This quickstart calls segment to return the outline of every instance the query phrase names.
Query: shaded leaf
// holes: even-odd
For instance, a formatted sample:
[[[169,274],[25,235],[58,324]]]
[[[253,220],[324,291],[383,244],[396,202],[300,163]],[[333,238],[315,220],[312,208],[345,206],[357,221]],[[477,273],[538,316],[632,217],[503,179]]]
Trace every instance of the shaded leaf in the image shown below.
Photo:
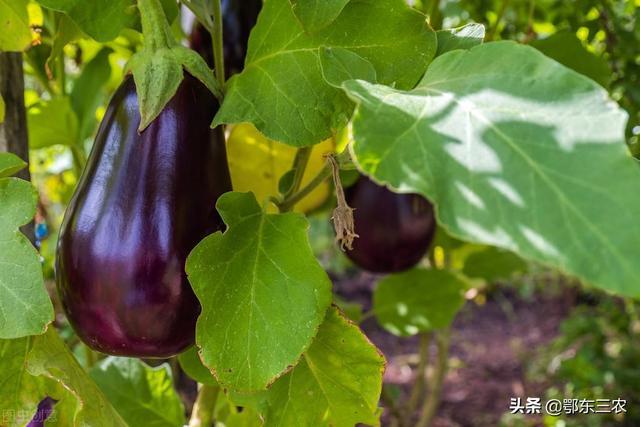
[[[82,36],[82,32],[81,31],[71,18],[66,15],[61,15],[56,20],[56,32],[53,37],[53,41],[50,53],[46,61],[46,67],[50,70],[55,69],[56,65],[62,58],[64,46],[76,40]]]
[[[380,82],[403,88],[413,87],[434,55],[436,47],[435,34],[426,23],[424,15],[408,7],[403,0],[366,0],[349,2],[335,21],[312,35],[305,32],[293,13],[288,0],[273,0],[265,3],[251,35],[244,71],[229,80],[224,102],[213,124],[251,122],[269,138],[295,146],[309,146],[332,136],[333,131],[346,124],[354,106],[341,91],[325,82],[322,73],[320,58],[321,48],[337,48],[348,49],[373,64]]]
[[[332,23],[340,14],[344,8],[349,2],[349,0],[289,0],[292,8],[295,15],[302,25],[305,30],[312,33],[321,29]]]
[[[83,67],[81,74],[75,82],[70,95],[71,104],[79,122],[78,127],[79,129],[78,138],[80,142],[91,136],[96,126],[97,122],[95,115],[97,108],[101,105],[102,95],[102,90],[109,80],[111,75],[111,67],[109,61],[109,56],[112,52],[112,48],[102,48],[89,62],[87,62]]]
[[[191,378],[202,384],[214,386],[218,384],[214,376],[202,363],[198,354],[198,351],[196,347],[191,347],[190,349],[182,353],[178,356],[178,360],[184,372]]]
[[[402,336],[411,336],[420,333],[449,326],[464,303],[463,293],[466,286],[465,282],[450,272],[443,270],[412,269],[406,272],[386,276],[379,282],[373,296],[373,310],[380,324],[387,330],[395,335]]]
[[[194,249],[188,258],[186,268],[189,279],[202,306],[202,313],[197,322],[196,339],[204,363],[213,371],[221,385],[240,391],[254,391],[263,389],[296,363],[302,353],[307,349],[316,333],[331,299],[331,282],[313,255],[307,237],[308,223],[302,215],[291,213],[276,215],[264,213],[251,193],[226,193],[217,201],[217,208],[228,227],[224,235],[218,232],[207,237]]]
[[[587,50],[575,34],[567,31],[563,31],[554,34],[545,39],[532,41],[531,45],[549,57],[578,72],[594,80],[604,87],[607,87],[612,78],[612,73],[608,63],[604,58],[598,56]]]
[[[75,405],[74,426],[110,427],[127,427],[127,425],[99,389],[80,365],[52,327],[45,334],[35,338],[34,343],[27,362],[27,370],[31,375],[49,378],[63,385],[76,399]]]
[[[90,1],[74,0],[37,0],[43,7],[67,14],[83,31],[96,40],[100,42],[105,42],[114,39],[127,24],[131,22],[135,10],[129,0],[94,0]]]
[[[326,82],[332,86],[340,88],[343,82],[347,80],[358,79],[374,83],[376,82],[376,71],[371,63],[354,52],[347,49],[339,48],[328,48],[322,47],[320,50],[320,62],[323,76]]]
[[[23,169],[27,166],[27,163],[25,162],[19,157],[12,153],[0,153],[0,178],[7,177],[11,176]]]
[[[27,111],[27,122],[29,137],[29,144],[31,149],[37,149],[59,144],[61,145],[72,146],[78,144],[79,140],[78,119],[72,107],[69,97],[58,97],[50,100],[43,100],[31,106]]]
[[[527,259],[551,265],[609,291],[631,296],[640,296],[640,265],[633,254],[640,245],[640,229],[636,226],[640,212],[640,201],[635,195],[640,178],[640,171],[629,153],[624,141],[626,115],[596,83],[546,57],[533,48],[509,42],[486,43],[467,51],[450,52],[434,60],[421,83],[413,91],[407,92],[357,81],[345,82],[346,89],[359,104],[353,125],[355,138],[353,149],[359,168],[379,181],[403,192],[419,192],[435,203],[439,221],[454,237],[508,249]]]
[[[330,308],[314,342],[295,369],[276,382],[266,394],[266,409],[262,409],[266,427],[277,426],[317,426],[350,427],[360,423],[368,425],[379,425],[379,415],[378,402],[382,385],[382,378],[385,362],[384,358],[368,340],[358,327],[343,317],[336,308]]]
[[[39,400],[45,397],[45,387],[41,380],[32,376],[25,370],[27,358],[32,344],[32,338],[26,337],[12,340],[0,340],[0,410],[2,425],[6,424],[10,427],[24,426],[29,420],[23,418],[23,414],[33,414],[36,410]]]
[[[504,280],[508,279],[516,273],[527,271],[527,263],[511,252],[502,250],[494,247],[488,247],[483,250],[475,252],[468,256],[465,261],[463,271],[466,276],[474,278],[481,278],[489,282],[494,282],[498,280]]]
[[[127,423],[131,426],[170,427],[183,426],[186,422],[183,405],[174,387],[170,367],[166,363],[155,368],[149,366],[137,359],[108,357],[93,368],[90,373],[92,379],[96,382],[113,406]]]

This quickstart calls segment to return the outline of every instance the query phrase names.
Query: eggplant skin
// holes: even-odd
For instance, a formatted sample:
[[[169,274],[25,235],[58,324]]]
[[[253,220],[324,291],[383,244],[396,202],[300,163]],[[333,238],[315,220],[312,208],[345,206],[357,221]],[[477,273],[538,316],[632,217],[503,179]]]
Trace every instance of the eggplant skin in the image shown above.
[[[412,268],[424,257],[434,237],[436,226],[433,205],[419,194],[398,194],[378,185],[362,175],[355,184],[345,190],[346,201],[354,211],[355,232],[360,236],[354,240],[353,249],[346,251],[347,256],[359,267],[374,273],[391,273],[403,271]]]
[[[262,6],[262,0],[222,0],[221,4],[223,19],[223,46],[226,76],[231,76],[243,70],[250,32],[255,25]],[[212,40],[208,31],[200,24],[196,24],[190,37],[190,47],[199,53],[206,61],[210,67],[214,67]]]
[[[91,348],[112,355],[149,358],[174,356],[194,343],[195,327],[200,305],[187,280],[184,268],[188,254],[205,236],[224,227],[215,207],[216,199],[231,188],[222,129],[210,129],[210,123],[220,104],[203,84],[187,73],[177,92],[159,116],[140,135],[137,130],[140,122],[136,89],[132,76],[128,76],[114,94],[99,129],[84,172],[65,215],[58,240],[56,263],[56,283],[67,317],[81,339]]]

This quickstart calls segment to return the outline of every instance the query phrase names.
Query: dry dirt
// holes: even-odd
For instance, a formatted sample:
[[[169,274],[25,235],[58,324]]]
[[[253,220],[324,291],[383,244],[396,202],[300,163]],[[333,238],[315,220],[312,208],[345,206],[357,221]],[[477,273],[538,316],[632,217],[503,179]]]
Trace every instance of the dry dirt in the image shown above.
[[[526,365],[535,355],[536,349],[552,340],[557,335],[560,322],[566,317],[574,303],[575,296],[569,290],[556,296],[538,295],[523,299],[510,287],[500,287],[489,294],[485,303],[481,305],[469,300],[454,323],[450,356],[450,369],[445,381],[442,399],[433,427],[486,427],[498,425],[498,420],[509,408],[510,397],[523,396],[543,396],[542,386],[528,383],[526,376]],[[381,329],[372,317],[362,323],[362,328],[369,337],[386,355],[388,362],[385,378],[385,384],[395,384],[401,387],[403,394],[407,395],[415,375],[415,362],[417,358],[418,342],[417,338],[405,339],[398,338]],[[361,272],[354,277],[336,280],[336,291],[346,299],[359,302],[365,306],[365,311],[370,308],[371,291],[375,285],[375,277]],[[386,410],[382,425],[389,425]]]

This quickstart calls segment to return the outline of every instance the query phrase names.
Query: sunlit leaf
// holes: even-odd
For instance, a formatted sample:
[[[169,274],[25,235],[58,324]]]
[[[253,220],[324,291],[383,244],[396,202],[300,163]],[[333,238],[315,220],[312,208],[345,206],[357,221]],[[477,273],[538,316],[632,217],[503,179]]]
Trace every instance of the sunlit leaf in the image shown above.
[[[456,49],[469,49],[483,42],[485,35],[485,29],[482,24],[472,23],[461,27],[437,31],[437,56]]]
[[[509,42],[486,43],[467,51],[453,51],[435,59],[419,86],[408,92],[358,81],[347,82],[344,86],[359,105],[353,125],[355,140],[353,148],[359,168],[379,181],[404,192],[420,192],[435,203],[439,221],[455,237],[508,249],[524,258],[554,266],[609,291],[631,296],[640,296],[640,265],[634,255],[640,244],[640,229],[636,226],[640,211],[640,200],[635,196],[640,180],[640,169],[630,155],[624,141],[626,114],[592,81],[546,57],[533,48]]]
[[[217,208],[228,227],[224,234],[218,232],[207,237],[194,249],[188,258],[186,268],[189,279],[202,306],[202,313],[197,322],[196,339],[204,363],[213,371],[221,385],[241,391],[254,391],[264,389],[295,364],[311,343],[331,301],[331,282],[313,255],[307,237],[308,222],[302,215],[293,213],[275,215],[264,213],[251,193],[226,193],[217,201]]]
[[[0,340],[44,333],[47,324],[53,319],[53,307],[44,286],[43,277],[38,254],[27,238],[17,228],[29,222],[35,214],[37,195],[35,190],[29,182],[14,178],[0,178]],[[14,156],[6,153],[0,153],[0,175],[11,170],[18,171],[22,166]]]
[[[245,68],[241,74],[236,75],[228,82],[225,100],[214,121],[215,124],[251,122],[267,137],[294,146],[309,146],[331,137],[334,131],[346,124],[354,106],[343,93],[323,79],[320,55],[322,48],[339,48],[349,50],[373,64],[379,82],[409,89],[418,81],[436,51],[436,36],[426,23],[424,15],[408,7],[403,0],[366,0],[349,2],[331,24],[312,34],[307,34],[294,14],[288,0],[270,0],[264,4],[256,26],[251,34]]]

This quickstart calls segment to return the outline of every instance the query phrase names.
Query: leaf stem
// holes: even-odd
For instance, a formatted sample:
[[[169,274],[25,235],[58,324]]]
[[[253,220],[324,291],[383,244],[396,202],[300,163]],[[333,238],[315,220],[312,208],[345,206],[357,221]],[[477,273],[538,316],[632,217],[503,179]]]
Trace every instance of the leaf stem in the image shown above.
[[[450,327],[436,334],[437,354],[437,359],[435,364],[433,376],[430,380],[430,389],[428,397],[425,401],[421,411],[421,415],[416,427],[430,427],[441,399],[443,383],[447,373],[448,367],[448,361],[451,333]]]
[[[199,389],[197,398],[196,399],[188,426],[189,427],[209,427],[213,425],[215,413],[215,407],[218,397],[220,389],[218,386],[214,386],[202,384]]]
[[[291,186],[285,194],[285,198],[297,192],[300,188],[303,177],[312,151],[312,147],[302,147],[297,150],[293,163],[292,168],[294,171],[294,175]]]
[[[221,0],[213,0],[213,5],[214,23],[213,32],[211,33],[213,45],[214,63],[215,74],[221,88],[224,88],[225,82],[224,53],[223,46],[223,20],[222,15]]]
[[[297,191],[285,196],[283,200],[272,199],[272,202],[279,208],[280,212],[288,212],[299,202],[312,192],[317,187],[330,177],[332,176],[332,169],[331,165],[328,161],[313,179],[303,187]],[[336,156],[341,169],[351,169],[351,159],[347,149]]]
[[[291,195],[287,198],[276,204],[281,212],[286,212],[291,210],[293,206],[302,200],[327,179],[331,176],[331,168],[329,165],[325,165],[315,177],[310,182],[297,192]]]

